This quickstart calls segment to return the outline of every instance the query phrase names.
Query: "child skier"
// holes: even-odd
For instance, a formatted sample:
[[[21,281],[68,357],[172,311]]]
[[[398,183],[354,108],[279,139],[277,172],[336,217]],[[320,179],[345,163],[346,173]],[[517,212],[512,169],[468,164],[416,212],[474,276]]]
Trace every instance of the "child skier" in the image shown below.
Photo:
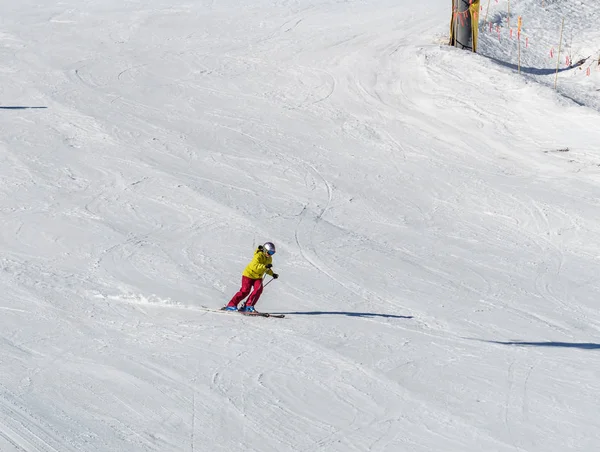
[[[246,302],[240,307],[239,311],[244,312],[255,312],[255,306],[262,293],[263,287],[263,277],[265,273],[277,280],[278,274],[273,272],[272,267],[272,256],[276,253],[275,245],[271,242],[267,242],[263,245],[258,247],[254,253],[253,259],[246,267],[242,275],[242,284],[240,289],[223,309],[229,311],[234,311],[238,310],[238,304],[250,294]],[[251,294],[249,292],[253,289]]]

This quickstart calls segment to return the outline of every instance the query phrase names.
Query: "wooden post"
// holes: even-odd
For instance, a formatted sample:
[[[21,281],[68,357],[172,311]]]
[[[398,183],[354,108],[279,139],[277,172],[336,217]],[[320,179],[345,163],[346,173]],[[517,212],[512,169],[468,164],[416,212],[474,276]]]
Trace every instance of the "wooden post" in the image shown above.
[[[519,75],[521,72],[521,33],[518,33],[517,38],[519,41]]]
[[[557,63],[555,81],[555,91],[557,88],[557,84],[559,67],[560,63],[562,45],[562,41],[564,28],[564,18],[563,16],[560,34],[560,38],[559,47],[557,58]]]
[[[518,21],[518,29],[517,33],[518,45],[518,72],[520,75],[521,71],[521,38],[522,22],[522,18],[523,17],[519,16]]]
[[[486,13],[485,17],[484,22],[487,23],[487,21],[491,0],[488,0],[488,4],[487,6]]]

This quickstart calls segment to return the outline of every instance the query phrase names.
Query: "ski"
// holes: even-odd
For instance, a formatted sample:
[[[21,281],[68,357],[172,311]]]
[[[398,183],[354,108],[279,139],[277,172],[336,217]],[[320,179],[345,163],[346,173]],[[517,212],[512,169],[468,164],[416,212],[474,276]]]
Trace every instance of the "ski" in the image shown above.
[[[280,318],[285,318],[285,314],[278,314],[262,312],[253,312],[231,311],[227,311],[223,308],[215,309],[216,308],[211,308],[204,306],[200,306],[201,309],[205,311],[217,313],[228,314],[236,313],[247,316],[265,317]]]
[[[238,311],[240,314],[248,316],[272,317],[275,318],[285,318],[285,314],[277,314],[262,312],[240,312]]]

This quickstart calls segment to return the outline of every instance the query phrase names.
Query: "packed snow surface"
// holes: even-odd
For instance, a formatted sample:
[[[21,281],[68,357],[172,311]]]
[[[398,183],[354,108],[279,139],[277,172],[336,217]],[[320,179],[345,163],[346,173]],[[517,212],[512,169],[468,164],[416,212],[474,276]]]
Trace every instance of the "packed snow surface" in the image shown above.
[[[220,0],[177,1],[89,0],[0,0],[0,452],[180,452],[184,451],[329,452],[590,452],[600,450],[600,135],[600,2],[512,0],[509,17],[506,1],[483,3],[480,50],[477,55],[446,46],[451,0]],[[269,240],[278,246],[274,267],[281,277],[266,287],[258,310],[286,313],[286,319],[255,318],[209,311],[223,306],[239,288],[241,273],[257,245]],[[520,75],[517,40],[509,34],[520,14],[523,18]],[[582,67],[568,67],[564,60],[589,57]],[[563,43],[558,46],[562,18],[566,18]]]

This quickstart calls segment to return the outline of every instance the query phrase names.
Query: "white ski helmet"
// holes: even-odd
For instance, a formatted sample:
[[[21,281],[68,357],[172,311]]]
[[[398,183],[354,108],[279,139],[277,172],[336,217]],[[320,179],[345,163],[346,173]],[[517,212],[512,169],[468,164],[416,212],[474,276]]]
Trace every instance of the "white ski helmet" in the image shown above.
[[[276,250],[275,245],[271,242],[266,242],[263,246],[264,250],[268,255],[272,255],[275,254]]]

